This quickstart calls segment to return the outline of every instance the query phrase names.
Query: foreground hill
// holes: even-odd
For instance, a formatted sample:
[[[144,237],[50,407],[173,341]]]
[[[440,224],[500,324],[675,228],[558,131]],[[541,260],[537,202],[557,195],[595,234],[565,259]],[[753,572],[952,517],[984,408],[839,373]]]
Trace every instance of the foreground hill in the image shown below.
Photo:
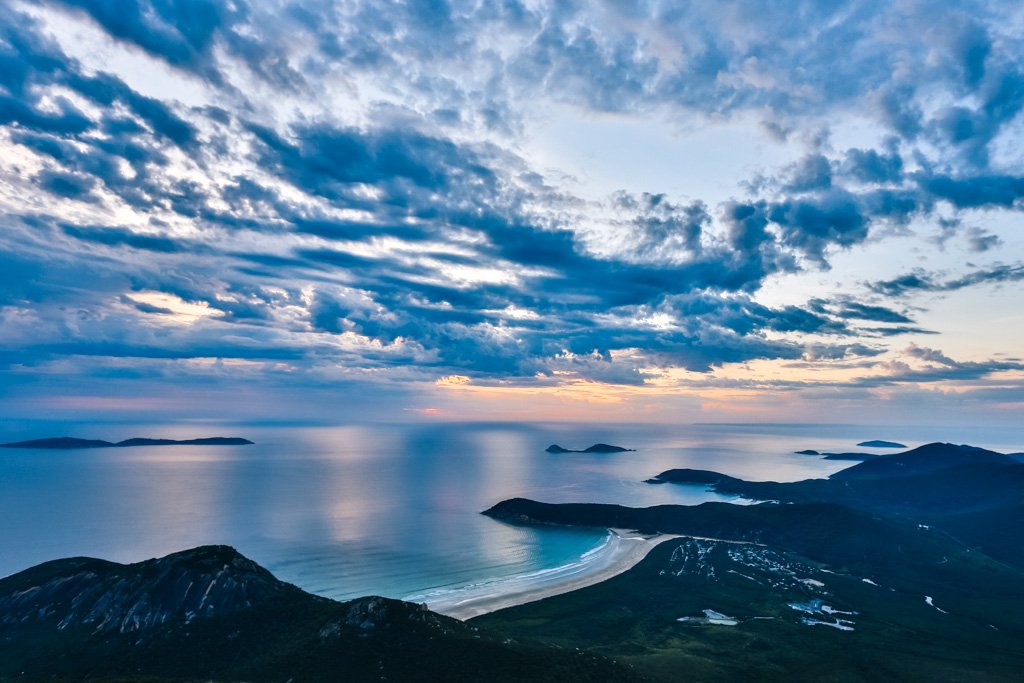
[[[636,673],[603,657],[502,638],[409,603],[372,596],[342,603],[314,596],[280,580],[227,546],[207,546],[127,566],[91,558],[74,558],[49,562],[0,580],[0,680],[117,680],[320,681],[328,680],[451,681],[628,681],[645,680]]]
[[[747,481],[704,470],[678,469],[663,472],[650,481],[707,485],[717,492],[741,495],[750,499],[790,502],[833,502],[885,515],[905,517],[946,530],[965,542],[995,558],[1024,567],[1024,548],[1019,541],[1020,528],[1024,528],[1024,465],[1012,456],[970,446],[934,443],[902,453],[879,456],[843,470],[827,478],[788,483]]]
[[[1018,681],[1024,657],[1019,641],[1024,635],[1024,573],[967,548],[939,530],[829,504],[794,504],[663,506],[641,509],[585,504],[552,505],[515,498],[498,504],[484,513],[512,523],[618,526],[686,535],[660,544],[636,567],[602,584],[476,618],[471,622],[518,638],[529,637],[564,647],[588,647],[664,680],[853,681]]]

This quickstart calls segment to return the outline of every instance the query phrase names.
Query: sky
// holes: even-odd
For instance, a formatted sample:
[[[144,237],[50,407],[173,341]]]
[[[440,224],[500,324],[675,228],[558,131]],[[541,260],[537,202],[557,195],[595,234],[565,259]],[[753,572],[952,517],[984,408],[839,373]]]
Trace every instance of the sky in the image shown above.
[[[366,2],[203,0],[0,1],[0,413],[10,419],[295,421],[520,420],[1014,424],[1024,418],[1024,156],[1024,7],[1018,2],[518,2]]]

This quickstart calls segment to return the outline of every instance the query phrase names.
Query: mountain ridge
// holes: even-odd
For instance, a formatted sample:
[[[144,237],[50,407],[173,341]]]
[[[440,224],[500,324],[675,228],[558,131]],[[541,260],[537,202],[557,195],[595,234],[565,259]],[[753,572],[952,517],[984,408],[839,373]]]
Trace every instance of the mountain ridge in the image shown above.
[[[275,578],[271,573],[230,546],[203,546],[127,565],[89,557],[66,558],[37,565],[0,580],[0,680],[155,680],[254,681],[258,682],[348,680],[434,681],[561,681],[566,680],[640,682],[648,678],[596,653],[562,650],[534,642],[509,639],[430,611],[423,606],[371,595],[344,603],[316,596]]]

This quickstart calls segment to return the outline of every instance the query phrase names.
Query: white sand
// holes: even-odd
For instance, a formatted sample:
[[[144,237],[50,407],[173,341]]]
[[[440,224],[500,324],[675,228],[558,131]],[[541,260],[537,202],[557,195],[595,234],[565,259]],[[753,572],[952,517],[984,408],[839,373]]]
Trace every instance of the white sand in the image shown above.
[[[410,596],[404,599],[416,602],[425,602],[432,611],[463,620],[498,610],[550,597],[602,582],[624,572],[639,563],[655,545],[678,536],[670,535],[646,535],[631,531],[612,529],[606,543],[577,562],[557,568],[432,594]]]

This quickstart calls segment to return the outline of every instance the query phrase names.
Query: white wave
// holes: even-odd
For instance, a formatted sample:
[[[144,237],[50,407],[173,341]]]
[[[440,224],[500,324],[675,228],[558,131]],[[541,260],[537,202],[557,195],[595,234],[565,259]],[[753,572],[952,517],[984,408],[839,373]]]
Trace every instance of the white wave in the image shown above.
[[[406,596],[401,599],[410,602],[436,602],[440,599],[447,601],[463,593],[468,599],[482,593],[497,593],[520,584],[534,583],[543,580],[571,577],[587,571],[590,565],[599,560],[612,549],[612,544],[620,537],[610,531],[603,541],[593,548],[585,552],[576,560],[556,567],[540,569],[525,573],[487,578],[481,581],[454,587],[442,587]]]

